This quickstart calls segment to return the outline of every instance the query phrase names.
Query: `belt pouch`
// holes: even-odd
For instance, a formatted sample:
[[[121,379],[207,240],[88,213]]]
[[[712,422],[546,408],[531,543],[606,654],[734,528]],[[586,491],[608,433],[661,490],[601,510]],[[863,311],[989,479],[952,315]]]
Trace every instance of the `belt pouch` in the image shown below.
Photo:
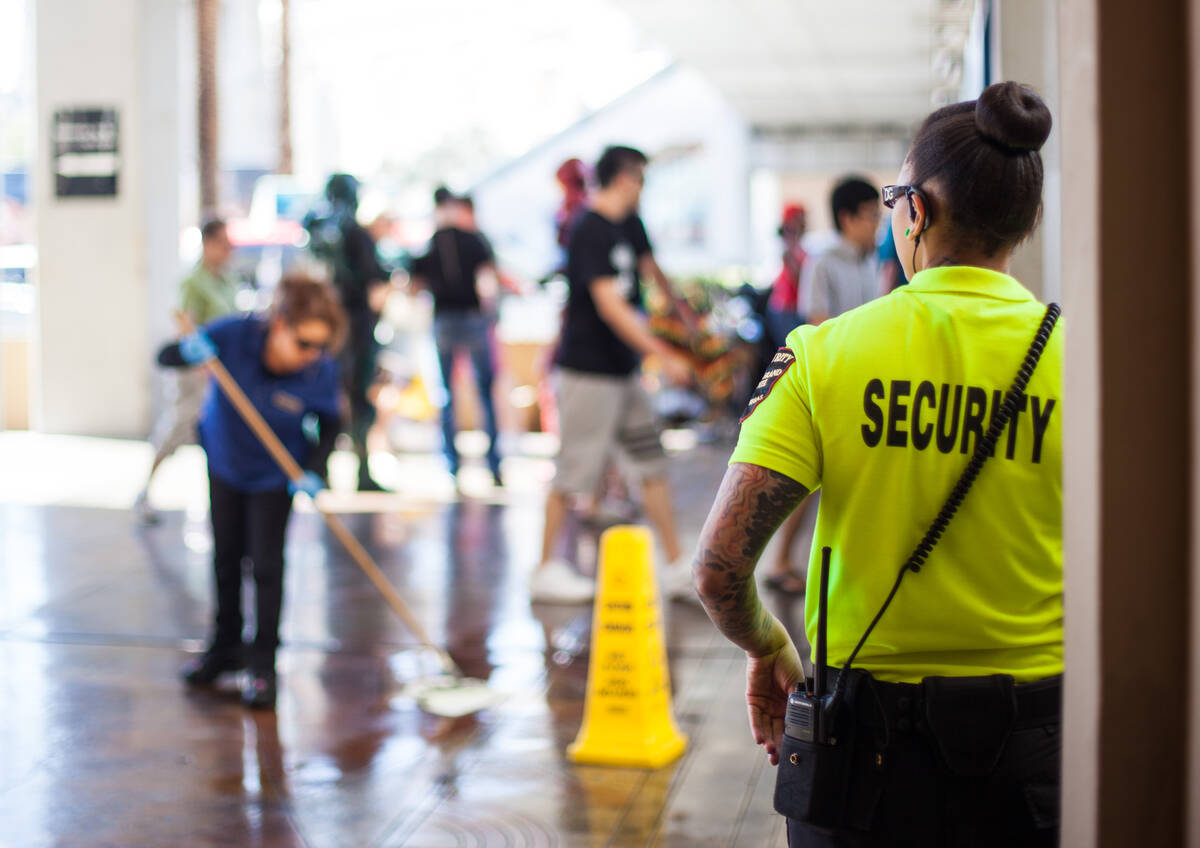
[[[846,699],[835,714],[833,732],[828,743],[804,740],[783,733],[774,798],[774,808],[780,815],[818,827],[834,827],[844,824],[847,791],[854,745],[855,727],[852,690],[856,688],[857,676],[850,678]]]
[[[991,774],[996,768],[1015,723],[1017,715],[1014,679],[1008,675],[994,675],[986,677],[928,677],[923,680],[926,721],[945,766],[954,775],[965,777],[981,777]]]

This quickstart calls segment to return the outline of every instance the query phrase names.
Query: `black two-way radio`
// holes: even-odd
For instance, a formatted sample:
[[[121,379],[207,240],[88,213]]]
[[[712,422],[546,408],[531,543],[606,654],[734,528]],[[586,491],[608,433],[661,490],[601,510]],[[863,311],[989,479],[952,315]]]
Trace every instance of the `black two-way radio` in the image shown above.
[[[827,688],[827,633],[828,587],[831,553],[831,548],[827,546],[822,549],[822,556],[818,602],[817,641],[815,647],[813,689],[811,693],[800,687],[789,695],[785,718],[784,733],[792,738],[810,743],[835,744],[837,739],[832,735],[832,695]]]
[[[843,791],[849,771],[850,744],[839,738],[838,727],[846,727],[846,721],[838,721],[838,710],[843,694],[839,691],[830,692],[827,679],[828,589],[831,549],[825,546],[822,550],[816,643],[814,647],[814,672],[812,692],[802,685],[789,695],[785,715],[784,732],[780,748],[783,760],[777,778],[774,799],[775,809],[786,816],[818,825],[831,825],[837,822],[841,812]]]

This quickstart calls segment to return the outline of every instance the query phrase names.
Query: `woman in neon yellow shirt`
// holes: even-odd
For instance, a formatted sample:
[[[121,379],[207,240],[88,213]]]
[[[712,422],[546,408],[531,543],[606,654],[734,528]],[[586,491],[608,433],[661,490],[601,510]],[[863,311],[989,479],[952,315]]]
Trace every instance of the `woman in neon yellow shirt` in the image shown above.
[[[802,757],[782,763],[777,807],[788,815],[790,845],[1052,845],[1056,840],[1062,631],[1061,468],[1062,331],[1051,332],[1026,388],[998,436],[968,497],[917,574],[909,576],[855,653],[906,559],[925,533],[997,415],[1047,308],[1007,273],[1013,251],[1034,229],[1040,216],[1043,173],[1039,150],[1050,132],[1051,116],[1043,101],[1028,88],[1009,82],[989,86],[978,99],[936,110],[921,126],[894,185],[883,190],[903,270],[911,284],[832,320],[792,331],[752,399],[727,473],[701,537],[695,568],[698,592],[717,627],[748,653],[748,700],[752,733],[775,763],[780,753],[788,695],[804,678],[799,653],[785,629],[759,602],[752,572],[772,533],[809,491],[822,488],[806,604],[808,641],[815,640],[819,551],[831,548],[827,650],[833,680],[852,657],[836,719],[847,779],[814,778],[836,798],[821,817],[796,814],[785,781]]]

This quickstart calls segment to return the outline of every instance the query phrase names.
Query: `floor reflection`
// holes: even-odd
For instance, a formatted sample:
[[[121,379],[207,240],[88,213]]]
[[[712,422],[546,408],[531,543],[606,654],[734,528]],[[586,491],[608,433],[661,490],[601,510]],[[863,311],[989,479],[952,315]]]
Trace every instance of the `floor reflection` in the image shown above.
[[[298,512],[289,528],[278,710],[248,713],[239,703],[235,677],[214,691],[186,692],[175,678],[179,663],[206,638],[212,611],[209,554],[188,547],[202,519],[168,511],[161,525],[135,533],[129,513],[115,509],[0,504],[0,769],[0,845],[141,846],[487,846],[704,844],[778,846],[783,838],[770,811],[770,769],[764,769],[745,728],[744,662],[694,605],[669,604],[664,625],[677,718],[692,744],[681,760],[656,771],[573,765],[564,756],[582,720],[591,640],[591,608],[530,605],[526,582],[539,553],[543,501],[524,489],[501,502],[466,499],[420,511],[342,516],[430,633],[464,671],[506,696],[497,707],[459,720],[424,715],[404,693],[404,685],[439,668],[314,514]],[[725,465],[724,450],[699,447],[673,466],[685,534],[697,529]],[[777,609],[796,633],[802,606]],[[581,531],[574,546],[587,549],[589,532]]]

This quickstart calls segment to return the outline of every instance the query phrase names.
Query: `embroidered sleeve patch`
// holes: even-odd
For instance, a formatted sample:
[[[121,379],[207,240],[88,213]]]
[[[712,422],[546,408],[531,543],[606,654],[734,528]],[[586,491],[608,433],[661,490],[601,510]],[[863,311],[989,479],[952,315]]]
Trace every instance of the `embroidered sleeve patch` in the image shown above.
[[[784,347],[779,348],[749,400],[747,407],[740,419],[743,423],[766,398],[779,380],[796,360],[796,356],[791,349]]]

